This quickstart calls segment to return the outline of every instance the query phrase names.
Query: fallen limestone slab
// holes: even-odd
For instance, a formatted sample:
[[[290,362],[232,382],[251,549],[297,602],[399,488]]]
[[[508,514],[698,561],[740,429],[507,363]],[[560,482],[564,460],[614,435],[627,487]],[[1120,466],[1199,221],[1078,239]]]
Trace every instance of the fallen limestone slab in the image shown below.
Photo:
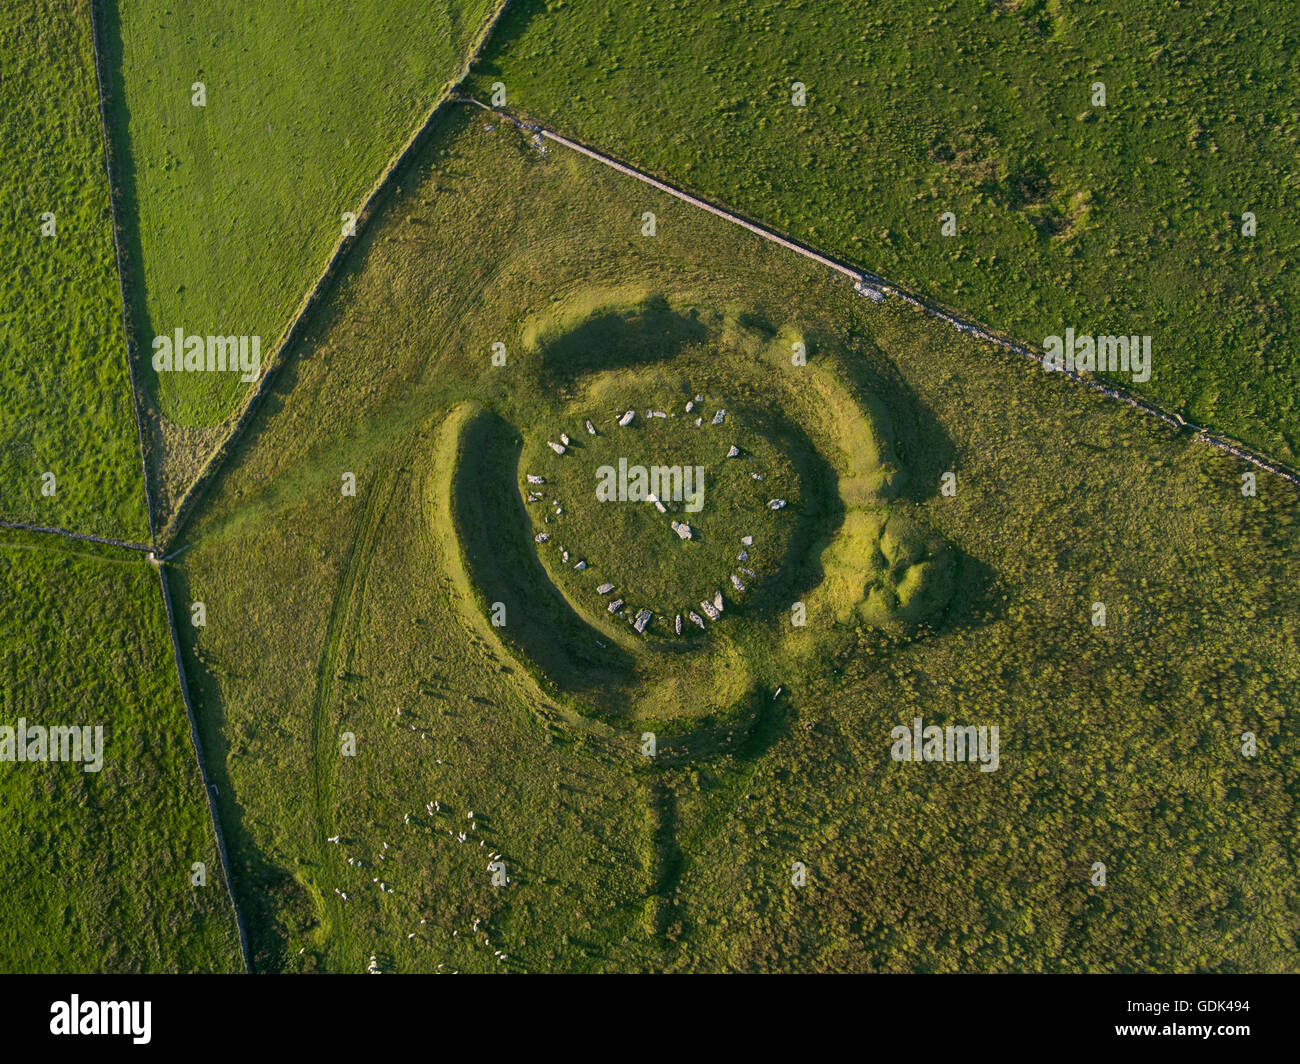
[[[747,589],[738,575],[733,573],[730,578],[734,588],[739,592],[743,592]]]
[[[616,613],[623,605],[623,599],[616,599],[610,603],[607,610],[611,613]]]
[[[783,499],[771,499],[768,504],[768,508],[775,511],[782,509],[786,506],[786,501]]]
[[[564,444],[548,441],[548,446],[558,455],[562,455],[566,453],[566,448]]]
[[[633,420],[635,416],[635,410],[627,410],[618,421],[619,426],[624,427],[628,426]]]
[[[615,585],[611,583],[603,583],[596,589],[598,594],[603,595],[607,594],[614,589]]]
[[[688,618],[701,629],[705,629],[705,625],[703,619],[693,611],[688,611]]]

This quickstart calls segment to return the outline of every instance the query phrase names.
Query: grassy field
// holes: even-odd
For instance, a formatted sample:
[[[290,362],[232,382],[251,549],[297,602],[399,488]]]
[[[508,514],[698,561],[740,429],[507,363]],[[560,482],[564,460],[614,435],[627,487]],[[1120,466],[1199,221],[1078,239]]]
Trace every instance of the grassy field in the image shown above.
[[[102,767],[87,773],[90,763],[0,761],[0,878],[5,884],[5,915],[0,934],[0,970],[11,972],[174,972],[241,971],[237,933],[183,707],[155,572],[139,555],[39,536],[5,533],[0,541],[0,592],[6,605],[0,616],[1,726],[103,726]],[[191,885],[194,862],[206,865],[206,886]]]
[[[674,617],[701,609],[700,601],[722,591],[734,602],[751,594],[780,567],[801,507],[798,471],[760,410],[736,406],[737,388],[723,394],[710,389],[711,405],[686,413],[698,393],[695,375],[637,380],[634,371],[621,371],[552,424],[567,424],[573,434],[565,455],[557,455],[537,433],[525,442],[520,462],[521,482],[535,534],[549,537],[538,554],[570,602],[596,607],[595,614],[626,627],[643,608],[654,612],[645,633],[676,638]],[[617,599],[627,602],[618,623],[605,605]],[[743,566],[743,594],[729,580]],[[626,427],[617,423],[629,408],[638,412]],[[543,477],[545,485],[529,485],[526,470]],[[769,509],[768,502],[779,496],[787,505],[780,511]],[[593,589],[614,582],[615,589],[602,598]],[[671,471],[650,483],[650,471],[657,467]],[[711,424],[719,409],[725,409],[724,424]],[[645,416],[659,406],[665,418]],[[585,421],[591,421],[598,434],[586,432]],[[688,620],[686,637],[698,631]],[[674,523],[690,536],[683,540]]]
[[[261,368],[267,366],[290,319],[320,274],[343,230],[345,213],[359,214],[365,195],[462,65],[490,10],[489,0],[403,0],[399,3],[343,5],[321,2],[250,7],[212,1],[184,6],[150,1],[102,5],[107,58],[114,89],[111,113],[123,216],[130,219],[127,236],[141,367],[156,414],[162,496],[170,498],[183,487],[221,434],[212,428],[232,415],[251,387],[240,372],[153,372],[152,340],[180,328],[190,335],[260,336]],[[203,83],[203,107],[194,104],[197,83]]]
[[[4,357],[0,375],[0,519],[57,526],[137,541],[148,539],[138,441],[134,423],[113,248],[103,144],[91,47],[90,5],[82,0],[38,0],[26,5],[8,5],[0,16],[0,134],[6,146],[0,173],[7,203],[0,252],[0,344]]]
[[[1041,0],[873,5],[775,0],[699,8],[678,2],[612,6],[595,0],[512,4],[470,79],[475,96],[486,102],[501,81],[508,106],[888,277],[1036,345],[1071,326],[1079,335],[1135,334],[1152,336],[1153,375],[1133,386],[1193,421],[1229,433],[1294,464],[1300,454],[1300,368],[1295,321],[1300,289],[1294,258],[1300,226],[1288,205],[1296,197],[1300,128],[1291,102],[1300,90],[1300,13],[1262,0],[1220,8],[1126,2],[1106,8]],[[796,82],[804,89],[804,106],[794,106]],[[1258,231],[1243,235],[1248,211]]]
[[[890,301],[878,306],[801,259],[554,146],[544,152],[490,115],[458,109],[401,178],[184,535],[173,586],[178,612],[203,599],[209,624],[182,632],[258,969],[362,971],[372,956],[383,970],[1281,970],[1291,965],[1297,934],[1296,727],[1300,622],[1289,586],[1297,563],[1296,490],[1262,473],[1257,497],[1241,495],[1240,464]],[[799,628],[784,608],[717,627],[706,650],[669,656],[622,641],[599,652],[535,555],[518,455],[609,361],[664,362],[663,329],[624,329],[625,344],[560,343],[612,308],[697,308],[709,343],[722,334],[738,349],[717,372],[767,376],[769,405],[808,434],[844,511],[800,547],[804,565],[790,577],[808,612]],[[922,715],[926,723],[1000,726],[1000,767],[892,761],[892,729]],[[796,335],[808,340],[809,368],[763,360],[764,342]],[[494,579],[518,590],[504,629],[489,623]],[[923,615],[879,624],[884,593]],[[665,734],[656,761],[641,756],[647,721]],[[624,713],[596,691],[636,691]],[[657,236],[639,234],[645,210],[658,214]],[[806,864],[807,886],[791,885],[793,862]],[[1107,886],[1090,885],[1096,861],[1107,865]],[[1256,756],[1241,755],[1244,731],[1257,736]],[[510,882],[492,884],[496,854]]]

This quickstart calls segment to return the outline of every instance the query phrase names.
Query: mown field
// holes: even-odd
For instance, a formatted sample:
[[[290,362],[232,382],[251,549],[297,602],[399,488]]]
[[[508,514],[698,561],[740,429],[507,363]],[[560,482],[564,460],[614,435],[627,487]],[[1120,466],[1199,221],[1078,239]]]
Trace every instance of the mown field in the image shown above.
[[[1231,434],[1294,464],[1300,454],[1300,361],[1295,337],[1300,284],[1294,261],[1300,228],[1294,214],[1300,129],[1292,103],[1300,89],[1300,16],[1294,8],[1259,1],[1222,7],[1125,2],[1104,6],[1026,0],[875,5],[777,0],[700,8],[671,0],[639,5],[525,0],[511,6],[470,78],[475,96],[486,102],[499,81],[510,107],[1035,344],[1072,326],[1078,334],[1145,334],[1153,337],[1153,376],[1134,387],[1194,422]],[[955,215],[953,236],[941,232],[945,212]],[[795,82],[804,87],[804,106],[793,106]],[[1246,212],[1254,216],[1256,233],[1243,236]]]
[[[88,773],[80,763],[0,761],[0,879],[5,885],[5,919],[0,930],[0,970],[11,972],[228,972],[242,970],[237,934],[181,696],[155,572],[139,555],[40,536],[6,533],[0,541],[0,697],[3,701],[0,725],[16,729],[21,717],[31,726],[103,726],[102,768]],[[206,865],[206,886],[191,885],[194,862]]]
[[[111,117],[123,216],[130,219],[128,238],[133,310],[143,374],[156,418],[160,494],[173,502],[222,433],[214,428],[232,415],[251,388],[239,372],[153,372],[152,339],[181,327],[189,335],[261,336],[261,367],[268,365],[290,320],[323,270],[344,229],[344,213],[359,214],[365,196],[450,81],[458,75],[489,14],[489,0],[404,0],[400,3],[349,5],[318,3],[249,6],[211,1],[180,7],[150,0],[101,8],[113,90]],[[195,106],[196,85],[201,84],[203,106]]]
[[[387,199],[267,401],[184,532],[172,586],[179,614],[203,599],[208,625],[184,630],[188,663],[259,970],[364,970],[372,956],[383,970],[1285,970],[1295,954],[1297,929],[1296,736],[1300,618],[1289,584],[1298,559],[1295,488],[1261,473],[1257,497],[1242,496],[1239,464],[891,302],[876,306],[815,266],[552,145],[545,153],[491,115],[456,109]],[[870,611],[841,617],[812,589],[807,627],[765,630],[742,619],[721,655],[745,681],[659,658],[635,658],[648,693],[703,712],[719,691],[750,710],[739,730],[678,735],[657,762],[640,756],[642,720],[589,712],[590,662],[549,662],[540,633],[568,652],[566,628],[539,625],[531,635],[489,624],[484,572],[510,572],[526,555],[493,556],[489,544],[461,539],[462,471],[481,457],[465,427],[478,409],[510,426],[543,421],[564,395],[537,339],[608,305],[656,305],[657,299],[798,332],[889,421],[897,505],[928,523],[958,558],[950,605],[922,626],[876,626]],[[891,729],[919,715],[927,722],[1000,726],[1001,767],[891,761]],[[506,497],[484,490],[476,503],[488,518],[513,519]],[[868,491],[844,463],[836,467],[841,495]],[[525,618],[548,587],[526,581]],[[657,237],[639,235],[644,210],[658,214]],[[573,367],[611,352],[572,349]],[[1090,885],[1094,862],[1106,863],[1107,886]],[[938,492],[946,471],[957,473],[956,496]],[[807,865],[807,886],[791,885],[793,862]],[[1244,731],[1256,733],[1257,755],[1240,754]],[[506,344],[507,365],[492,365],[493,343]],[[510,882],[492,885],[494,854]]]
[[[7,5],[0,15],[0,137],[6,145],[0,171],[6,204],[0,248],[0,436],[0,519],[58,526],[143,542],[148,536],[139,448],[133,416],[113,246],[103,141],[92,56],[90,6],[85,0],[38,0],[24,5]]]

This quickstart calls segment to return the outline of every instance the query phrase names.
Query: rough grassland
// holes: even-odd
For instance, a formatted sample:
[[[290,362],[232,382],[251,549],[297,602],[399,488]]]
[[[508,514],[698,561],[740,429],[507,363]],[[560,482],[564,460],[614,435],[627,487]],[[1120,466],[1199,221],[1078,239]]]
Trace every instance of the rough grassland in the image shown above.
[[[103,768],[88,774],[78,763],[0,763],[0,879],[5,885],[4,921],[0,924],[0,970],[30,972],[238,971],[241,967],[237,935],[180,694],[155,573],[139,556],[41,537],[5,533],[0,546],[0,689],[3,700],[0,725],[103,725]],[[191,887],[191,865],[197,861],[207,866],[207,886]]]
[[[1300,347],[1297,343],[1300,225],[1295,215],[1300,131],[1293,102],[1300,93],[1300,8],[1260,0],[1228,6],[1124,2],[1103,6],[1034,0],[867,5],[851,0],[785,0],[699,5],[685,3],[609,4],[599,0],[523,1],[511,7],[471,78],[476,96],[486,102],[493,82],[505,82],[508,105],[633,163],[721,201],[1035,344],[1069,326],[1081,334],[1151,334],[1155,372],[1141,390],[1193,421],[1239,437],[1294,464],[1300,454]],[[941,236],[941,213],[956,214],[956,235]],[[791,106],[793,83],[806,85],[806,107]],[[1242,236],[1243,212],[1256,214],[1258,233]],[[1091,103],[1096,81],[1106,86],[1105,107]]]
[[[364,195],[461,65],[489,7],[487,0],[417,0],[363,5],[320,2],[251,5],[210,0],[182,5],[147,0],[104,5],[105,32],[115,92],[113,113],[122,201],[130,226],[135,322],[151,397],[164,418],[185,429],[215,425],[230,415],[250,387],[234,373],[154,374],[148,360],[152,338],[181,327],[191,334],[260,335],[264,366],[296,307],[321,272],[341,232],[343,212],[358,212]],[[205,85],[206,107],[192,105],[192,84]]]
[[[0,172],[5,204],[0,256],[0,518],[63,527],[136,541],[148,538],[142,477],[127,370],[91,44],[89,4],[82,0],[37,0],[5,6],[0,15],[0,138],[5,146]],[[55,236],[42,236],[42,215],[54,213]],[[42,495],[44,472],[54,473],[55,495]]]
[[[553,146],[545,155],[490,115],[459,112],[406,174],[190,526],[173,585],[182,616],[193,598],[208,603],[208,627],[186,630],[190,667],[260,969],[361,971],[372,954],[384,970],[614,969],[1227,970],[1288,968],[1297,948],[1297,649],[1295,489],[1264,475],[1256,499],[1241,496],[1238,464],[891,302],[876,306],[803,261]],[[635,731],[574,715],[569,691],[519,660],[485,622],[466,624],[467,578],[448,524],[458,422],[473,408],[521,425],[555,401],[524,340],[550,311],[617,289],[734,307],[856,355],[858,382],[890,415],[906,500],[935,525],[961,557],[952,605],[933,626],[902,634],[840,623],[811,596],[808,628],[749,634],[761,706],[741,743],[648,764]],[[1001,768],[891,761],[891,728],[920,714],[929,722],[1001,726]],[[489,854],[505,859],[512,882],[491,886]],[[641,211],[658,213],[658,237],[639,236]],[[957,497],[938,496],[940,473],[957,471]],[[808,864],[808,887],[789,885],[794,860]],[[1109,868],[1105,890],[1088,885],[1095,861]],[[504,369],[489,364],[494,341],[512,352]],[[1245,730],[1258,735],[1258,756],[1240,755]],[[1107,604],[1107,626],[1090,624],[1093,601]],[[341,494],[345,473],[356,474],[357,496]],[[708,699],[707,683],[675,695]]]

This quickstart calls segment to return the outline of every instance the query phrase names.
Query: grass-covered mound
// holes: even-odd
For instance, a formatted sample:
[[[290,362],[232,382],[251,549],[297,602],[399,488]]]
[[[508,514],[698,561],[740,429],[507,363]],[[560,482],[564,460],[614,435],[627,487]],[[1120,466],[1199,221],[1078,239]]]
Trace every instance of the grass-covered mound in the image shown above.
[[[467,110],[412,167],[185,533],[173,583],[178,601],[206,600],[209,626],[186,636],[188,664],[260,969],[362,971],[374,953],[385,970],[1289,970],[1297,943],[1296,706],[1299,702],[1296,494],[1283,480],[1263,475],[1255,498],[1240,495],[1242,466],[1131,411],[1045,377],[891,300],[875,305],[823,270],[557,147],[543,154],[505,124]],[[738,368],[763,366],[766,401],[801,426],[831,470],[846,514],[831,538],[804,548],[769,622],[739,613],[686,647],[624,635],[634,654],[580,623],[536,556],[518,462],[531,426],[556,427],[598,354],[664,360],[702,329],[727,339],[727,401],[742,407]],[[886,495],[887,508],[941,533],[959,555],[952,599],[937,621],[901,637],[832,610],[826,552]],[[642,756],[640,734],[568,710],[600,682],[596,667],[544,683],[543,653],[602,654],[597,638],[628,658],[602,668],[635,681],[636,700],[605,696],[611,714],[647,708],[691,725],[670,754],[663,724],[655,761]],[[1001,768],[893,761],[890,730],[920,714],[928,724],[1000,725]],[[753,727],[708,746],[697,738],[709,716],[741,704]],[[491,887],[478,839],[509,862],[511,885]],[[629,345],[550,343],[574,335],[628,336]],[[790,364],[790,342],[803,338],[816,376]],[[862,599],[871,570],[866,557],[843,593]],[[640,238],[638,218],[655,210],[660,235]],[[357,735],[357,757],[339,757],[339,732]],[[507,602],[508,626],[490,625],[491,602]],[[1109,868],[1104,891],[1088,882],[1095,861]],[[791,623],[790,600],[807,605],[807,626]],[[357,496],[340,496],[341,473],[356,474]],[[790,884],[794,860],[808,867],[806,888]],[[1241,754],[1245,730],[1258,736],[1258,757]],[[939,493],[944,471],[956,471],[956,495]],[[1091,624],[1093,601],[1107,606],[1107,626]],[[507,365],[491,364],[492,343],[507,345]],[[483,824],[462,844],[468,810]]]
[[[1295,198],[1298,129],[1292,102],[1300,93],[1294,49],[1300,26],[1297,6],[1254,0],[1228,6],[1139,2],[1092,5],[1029,0],[938,5],[922,0],[875,6],[847,0],[801,4],[731,0],[702,11],[694,4],[612,5],[602,0],[568,0],[561,4],[512,4],[470,79],[475,97],[488,102],[494,82],[505,84],[507,106],[610,154],[891,278],[1032,343],[1072,326],[1080,333],[1141,333],[1153,337],[1153,371],[1145,384],[1116,376],[1187,417],[1295,462],[1300,454],[1300,357],[1296,337],[1300,274],[1294,265],[1300,221],[1285,205]]]
[[[954,591],[958,554],[926,525],[920,501],[906,499],[887,405],[853,382],[852,354],[823,336],[808,361],[809,336],[773,325],[753,308],[713,307],[686,291],[637,298],[580,290],[537,323],[497,415],[484,409],[462,421],[454,462],[442,460],[434,493],[451,495],[459,548],[479,609],[502,646],[573,710],[623,724],[689,727],[725,720],[747,729],[755,724],[755,685],[764,668],[837,638],[836,626],[878,628],[904,638],[940,624]]]

